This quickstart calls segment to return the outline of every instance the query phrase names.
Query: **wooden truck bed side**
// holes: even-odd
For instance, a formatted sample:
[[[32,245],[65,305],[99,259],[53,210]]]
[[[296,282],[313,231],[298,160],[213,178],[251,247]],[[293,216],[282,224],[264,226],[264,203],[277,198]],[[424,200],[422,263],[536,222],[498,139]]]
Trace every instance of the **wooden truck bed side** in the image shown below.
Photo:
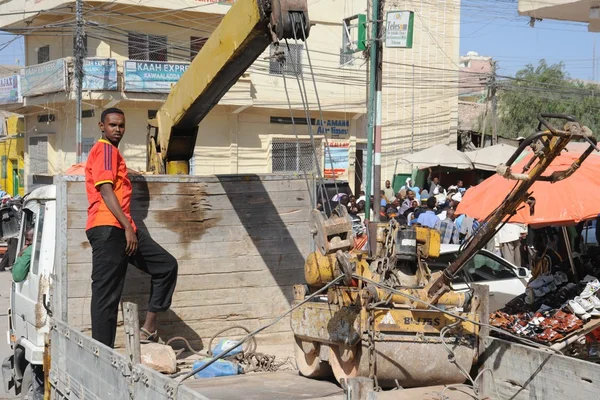
[[[308,220],[311,205],[306,180],[294,175],[237,175],[198,177],[156,176],[133,176],[132,215],[139,229],[144,230],[179,260],[178,281],[171,310],[159,317],[161,337],[185,336],[195,348],[200,349],[215,332],[229,326],[243,325],[252,331],[287,309],[293,297],[292,285],[303,281],[304,257],[313,249]],[[56,178],[58,223],[57,230],[57,283],[52,297],[61,317],[71,326],[89,334],[90,327],[91,269],[91,250],[85,234],[88,201],[82,176],[62,176]],[[123,299],[138,303],[143,318],[149,291],[149,278],[131,265],[127,275]],[[264,344],[292,343],[289,324],[281,322],[261,337]],[[122,346],[124,335],[119,327],[117,346]],[[239,330],[226,335],[241,334]]]

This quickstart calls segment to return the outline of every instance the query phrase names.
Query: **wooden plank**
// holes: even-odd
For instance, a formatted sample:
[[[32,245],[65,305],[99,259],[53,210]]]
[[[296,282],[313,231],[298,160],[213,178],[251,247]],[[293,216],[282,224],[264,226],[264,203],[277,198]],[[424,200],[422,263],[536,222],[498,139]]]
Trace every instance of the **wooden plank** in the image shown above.
[[[182,277],[186,275],[207,274],[223,274],[233,272],[240,272],[263,271],[267,268],[270,270],[303,270],[304,263],[304,259],[298,255],[286,254],[287,255],[269,256],[265,259],[260,256],[212,258],[201,261],[195,260],[183,260],[178,263],[178,276]],[[68,280],[84,280],[90,278],[92,271],[92,267],[91,263],[76,263],[69,264],[68,273]],[[128,273],[130,277],[144,277],[148,275],[138,270],[130,264]]]
[[[304,274],[303,270],[291,270],[273,271],[266,270],[262,271],[238,272],[223,274],[190,275],[178,280],[176,290],[180,291],[203,290],[225,288],[235,288],[258,287],[281,285],[292,285],[304,281]],[[141,279],[138,277],[126,277],[125,283],[124,293],[132,295],[149,293],[150,287],[149,279]],[[79,297],[85,297],[91,295],[90,282],[89,278],[84,280],[75,280],[69,281],[68,298]]]
[[[282,207],[281,212],[288,212],[295,208],[309,210],[310,200],[306,193],[301,191],[288,192],[264,193],[257,194],[249,193],[240,193],[232,199],[226,195],[208,195],[204,194],[192,195],[166,194],[149,199],[136,195],[132,195],[131,211],[170,211],[174,210],[196,212],[212,210],[225,210],[231,212],[235,210],[258,210],[263,209],[278,213]],[[67,201],[67,211],[86,211],[88,207],[87,194],[69,194]]]
[[[219,229],[205,229],[203,223],[183,223],[179,224],[174,224],[169,228],[154,228],[149,235],[162,245],[168,244],[203,243],[235,243],[239,242],[241,238],[248,237],[252,240],[256,241],[269,240],[276,240],[283,237],[298,238],[306,237],[309,235],[308,224],[303,223],[291,224],[286,227],[269,226],[265,227],[261,226],[247,228],[243,226],[219,227]],[[68,229],[68,243],[76,245],[88,242],[86,235],[85,229]]]
[[[275,303],[257,303],[221,305],[197,306],[172,309],[160,314],[160,322],[161,326],[169,324],[176,324],[215,320],[236,321],[250,319],[267,319],[272,316],[281,314],[286,311],[290,307],[284,302],[277,302]],[[82,309],[81,312],[71,312],[69,318],[69,323],[79,327],[85,327],[90,326],[91,322],[89,313],[89,309]],[[146,310],[140,310],[140,316],[144,319]],[[124,321],[121,312],[119,316],[119,321]]]
[[[264,240],[252,240],[252,238],[245,236],[238,242],[226,242],[221,244],[217,247],[214,243],[205,243],[201,242],[187,243],[160,243],[165,250],[169,251],[178,261],[195,259],[196,260],[203,260],[215,258],[215,251],[218,250],[218,254],[227,257],[259,256],[263,257],[283,255],[291,253],[305,255],[311,251],[311,243],[309,238],[301,238],[295,241],[294,238],[284,237],[280,239]],[[70,243],[67,249],[67,256],[70,263],[87,263],[91,262],[91,254],[89,242],[81,238],[77,243]]]
[[[246,181],[242,180],[233,182],[211,182],[203,181],[188,183],[142,182],[132,182],[133,190],[134,195],[141,194],[150,195],[154,196],[172,193],[185,194],[196,194],[200,192],[214,194],[228,194],[233,195],[241,193],[271,193],[291,191],[298,191],[307,192],[306,182],[302,179],[279,179],[281,180],[257,181]],[[69,194],[86,194],[85,182],[68,182],[68,188]]]
[[[218,219],[217,227],[240,226],[244,220],[244,226],[250,226],[261,225],[265,226],[274,225],[285,225],[297,223],[303,223],[308,224],[309,218],[309,214],[306,208],[291,207],[288,211],[282,211],[275,215],[268,213],[258,213],[252,210],[239,210],[235,212],[224,212],[221,210],[210,210],[204,211],[203,220],[210,220]],[[156,213],[152,213],[132,212],[132,217],[138,226],[143,226],[149,229],[167,227],[174,224],[187,223],[199,223],[198,219],[195,214],[188,211],[173,210]],[[68,214],[68,229],[85,229],[87,221],[87,211],[70,211]]]
[[[180,308],[189,307],[194,307],[200,305],[215,305],[238,304],[269,302],[279,301],[286,302],[292,297],[293,289],[293,285],[281,286],[271,286],[199,290],[183,291],[175,291],[172,301],[171,308],[175,310]],[[75,310],[79,314],[89,315],[91,300],[91,288],[87,296],[79,298],[69,298],[68,302],[69,308]],[[148,293],[135,295],[125,293],[123,299],[139,304],[139,310],[146,310],[149,295]]]
[[[179,335],[201,346],[211,336],[222,328],[239,324],[255,330],[288,309],[293,296],[292,285],[304,282],[304,258],[313,249],[308,224],[310,205],[308,190],[305,180],[287,176],[257,175],[253,176],[185,177],[135,177],[132,199],[132,214],[141,230],[145,230],[179,261],[179,279],[170,310],[159,316],[159,333],[166,339]],[[68,304],[70,322],[88,332],[90,327],[91,253],[85,233],[87,217],[87,198],[81,177],[68,181],[67,214]],[[138,304],[141,320],[145,315],[150,287],[150,277],[131,267],[125,280],[123,300]],[[288,318],[267,331],[265,337],[291,343],[290,327]],[[122,326],[118,330],[117,345],[123,345],[124,332]]]

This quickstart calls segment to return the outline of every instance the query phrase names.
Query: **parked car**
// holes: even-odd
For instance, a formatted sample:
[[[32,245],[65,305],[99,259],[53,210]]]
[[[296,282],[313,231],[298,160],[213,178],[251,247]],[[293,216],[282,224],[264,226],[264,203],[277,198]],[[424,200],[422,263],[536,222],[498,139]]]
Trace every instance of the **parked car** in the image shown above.
[[[455,290],[467,290],[470,283],[484,284],[488,286],[490,295],[489,304],[490,311],[494,311],[504,307],[506,303],[524,292],[527,284],[532,275],[528,269],[516,266],[504,259],[482,248],[467,264],[459,273],[452,285]],[[457,257],[460,245],[441,244],[440,257],[434,260],[428,260],[428,265],[432,272],[442,270]]]

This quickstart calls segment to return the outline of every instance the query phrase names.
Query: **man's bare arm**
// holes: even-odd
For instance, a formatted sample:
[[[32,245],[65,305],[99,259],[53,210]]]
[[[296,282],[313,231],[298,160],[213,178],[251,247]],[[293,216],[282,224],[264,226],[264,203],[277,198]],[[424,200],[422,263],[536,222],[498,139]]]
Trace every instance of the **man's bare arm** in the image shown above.
[[[137,237],[133,227],[122,209],[114,192],[112,184],[108,183],[105,183],[98,186],[102,197],[107,207],[119,222],[125,231],[126,239],[126,253],[129,255],[133,255],[137,250],[138,243],[137,242]]]

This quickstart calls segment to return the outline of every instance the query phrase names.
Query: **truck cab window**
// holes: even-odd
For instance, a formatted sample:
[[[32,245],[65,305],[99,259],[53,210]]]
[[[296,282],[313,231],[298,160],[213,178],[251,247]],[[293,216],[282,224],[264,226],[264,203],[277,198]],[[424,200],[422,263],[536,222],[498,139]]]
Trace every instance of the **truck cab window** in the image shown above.
[[[38,274],[38,267],[40,255],[42,237],[45,211],[45,206],[42,204],[39,209],[38,216],[37,214],[34,232],[34,239],[32,244],[34,253],[31,265],[31,272],[36,275]]]

